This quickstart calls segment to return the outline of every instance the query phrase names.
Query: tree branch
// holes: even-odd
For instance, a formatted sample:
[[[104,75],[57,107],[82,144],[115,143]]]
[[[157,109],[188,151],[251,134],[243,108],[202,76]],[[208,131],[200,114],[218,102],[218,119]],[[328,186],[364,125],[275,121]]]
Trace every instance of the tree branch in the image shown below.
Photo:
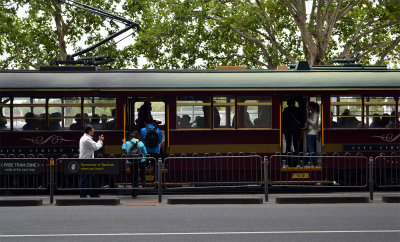
[[[354,55],[363,51],[366,51],[361,54],[360,53],[359,59],[365,56],[371,52],[388,45],[392,43],[392,41],[385,41],[383,42],[377,43],[373,43],[362,48],[357,50],[355,50],[348,55],[344,56],[345,57],[338,56],[338,58],[353,57]],[[331,60],[327,63],[329,64],[333,64],[333,60]]]
[[[282,0],[282,1],[287,7],[292,15],[294,19],[296,24],[300,30],[303,41],[305,44],[310,53],[310,59],[308,59],[309,63],[312,65],[314,62],[315,57],[317,53],[317,47],[312,35],[308,29],[307,27],[306,14],[306,13],[301,11],[301,3],[294,1],[296,2],[286,0]]]
[[[263,43],[257,39],[250,36],[246,33],[241,31],[237,28],[228,23],[227,23],[223,21],[219,18],[211,16],[208,16],[206,17],[215,21],[220,22],[224,24],[244,39],[245,39],[251,43],[256,44],[262,51],[269,64],[267,65],[269,69],[270,68],[274,68],[272,59],[268,51],[265,47]]]
[[[342,53],[343,54],[347,52],[348,53],[351,46],[352,46],[360,39],[365,36],[369,34],[380,30],[394,25],[400,24],[400,20],[397,20],[384,25],[379,26],[364,32],[355,37],[351,40],[345,45],[344,50]]]
[[[264,18],[267,22],[267,24],[264,24],[263,18],[258,15],[256,15],[264,27],[264,28],[268,33],[269,34],[268,39],[274,47],[278,49],[278,51],[286,57],[292,63],[296,63],[296,61],[294,57],[284,48],[283,47],[276,39],[275,31],[271,24],[270,18],[265,10],[262,6],[259,0],[256,0],[256,2],[259,8],[263,13],[263,16]]]
[[[400,34],[385,50],[382,54],[379,61],[377,63],[378,65],[382,65],[384,62],[386,57],[400,42]]]

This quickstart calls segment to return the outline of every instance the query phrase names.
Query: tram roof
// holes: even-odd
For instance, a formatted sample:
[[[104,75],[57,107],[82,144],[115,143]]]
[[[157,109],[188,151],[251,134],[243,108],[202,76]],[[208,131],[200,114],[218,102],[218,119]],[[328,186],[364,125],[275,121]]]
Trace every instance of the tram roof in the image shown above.
[[[194,70],[108,70],[88,72],[55,72],[8,70],[0,70],[0,90],[21,89],[47,89],[51,90],[68,89],[84,89],[99,90],[108,89],[123,90],[134,89],[193,90],[210,90],[219,89],[223,90],[276,89],[302,89],[306,90],[319,89],[393,89],[400,90],[400,70],[371,71],[356,71],[352,70],[342,71],[274,71],[258,70],[236,71]]]

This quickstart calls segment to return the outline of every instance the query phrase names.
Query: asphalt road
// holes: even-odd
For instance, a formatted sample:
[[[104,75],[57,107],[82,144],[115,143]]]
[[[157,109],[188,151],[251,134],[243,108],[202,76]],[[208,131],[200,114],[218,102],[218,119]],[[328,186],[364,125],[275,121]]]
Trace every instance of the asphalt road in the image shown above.
[[[282,205],[271,203],[267,203],[259,205],[168,205],[164,203],[153,206],[83,206],[65,207],[50,205],[35,207],[0,207],[0,241],[111,241],[115,242],[120,241],[325,241],[400,241],[400,205],[374,202],[366,204],[320,204],[298,205]]]

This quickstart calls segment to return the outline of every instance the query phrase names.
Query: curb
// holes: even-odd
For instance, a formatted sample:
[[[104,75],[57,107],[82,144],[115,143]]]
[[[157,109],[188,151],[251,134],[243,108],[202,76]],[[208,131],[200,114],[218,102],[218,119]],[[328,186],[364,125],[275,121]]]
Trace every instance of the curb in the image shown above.
[[[26,206],[40,206],[43,204],[43,200],[41,199],[10,199],[8,200],[0,200],[0,207],[9,207]]]
[[[382,196],[382,201],[386,203],[400,203],[400,196]]]
[[[179,204],[262,204],[263,202],[263,198],[168,198],[168,202],[167,203],[172,205]]]
[[[57,199],[55,205],[60,206],[71,206],[90,205],[113,205],[111,206],[119,205],[120,203],[120,199],[116,199],[88,198],[79,198],[77,199]]]
[[[276,198],[276,203],[281,204],[302,204],[321,203],[368,203],[370,202],[368,197],[278,197],[280,198]]]

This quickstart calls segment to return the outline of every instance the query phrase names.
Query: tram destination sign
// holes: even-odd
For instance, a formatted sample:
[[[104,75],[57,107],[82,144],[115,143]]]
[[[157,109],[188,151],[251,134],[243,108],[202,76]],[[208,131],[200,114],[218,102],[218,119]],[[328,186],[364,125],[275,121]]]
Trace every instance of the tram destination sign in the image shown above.
[[[67,159],[65,160],[64,161],[64,173],[67,174],[105,174],[110,175],[115,174],[119,174],[119,161],[117,160],[92,159]]]
[[[0,174],[3,175],[37,175],[41,174],[41,170],[42,165],[45,160],[43,159],[0,159]]]
[[[343,144],[343,152],[399,152],[400,150],[400,143],[396,143],[392,144]]]

